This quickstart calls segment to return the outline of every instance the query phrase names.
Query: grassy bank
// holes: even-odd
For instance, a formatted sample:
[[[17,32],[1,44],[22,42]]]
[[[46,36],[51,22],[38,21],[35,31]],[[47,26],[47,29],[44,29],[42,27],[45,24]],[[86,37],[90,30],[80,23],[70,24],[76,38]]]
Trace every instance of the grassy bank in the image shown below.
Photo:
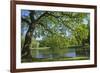
[[[76,57],[72,58],[66,57],[62,57],[64,58],[47,58],[43,59],[33,58],[33,62],[41,62],[54,61],[67,61],[80,60],[88,60],[90,58],[86,57]]]

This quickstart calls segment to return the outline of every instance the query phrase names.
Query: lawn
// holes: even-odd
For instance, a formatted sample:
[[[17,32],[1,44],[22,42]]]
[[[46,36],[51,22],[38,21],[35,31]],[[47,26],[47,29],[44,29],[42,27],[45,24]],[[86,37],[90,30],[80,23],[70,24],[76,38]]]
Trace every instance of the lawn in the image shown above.
[[[41,58],[42,59],[37,58],[33,58],[33,62],[40,62],[53,61],[67,61],[80,60],[88,60],[90,58],[88,57],[73,57],[75,58],[67,57],[63,57],[61,58],[51,58],[53,59],[49,58],[43,58],[45,59]]]

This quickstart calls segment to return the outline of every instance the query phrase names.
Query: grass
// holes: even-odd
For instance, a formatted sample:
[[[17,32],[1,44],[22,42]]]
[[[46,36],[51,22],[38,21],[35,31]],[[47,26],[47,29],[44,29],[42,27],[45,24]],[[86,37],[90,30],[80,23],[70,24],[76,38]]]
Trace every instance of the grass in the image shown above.
[[[80,60],[88,60],[90,58],[88,57],[75,57],[73,58],[69,57],[71,58],[67,57],[64,57],[60,58],[56,58],[50,59],[52,58],[47,58],[43,59],[33,58],[33,62],[41,62],[54,61],[67,61]]]
[[[35,50],[33,49],[40,50],[46,50],[50,48],[51,47],[39,47],[37,48],[31,48],[31,50]]]

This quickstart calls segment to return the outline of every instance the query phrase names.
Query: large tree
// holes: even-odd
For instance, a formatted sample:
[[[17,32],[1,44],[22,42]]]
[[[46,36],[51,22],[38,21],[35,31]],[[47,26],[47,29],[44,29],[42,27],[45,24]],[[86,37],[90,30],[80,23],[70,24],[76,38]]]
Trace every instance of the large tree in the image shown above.
[[[84,18],[88,17],[87,16],[87,13],[83,13],[67,12],[58,12],[54,11],[56,12],[50,11],[42,11],[26,10],[22,10],[21,20],[22,28],[22,29],[26,27],[27,29],[28,30],[24,32],[27,32],[24,34],[23,35],[24,31],[22,31],[22,35],[26,36],[25,37],[24,42],[22,49],[22,54],[21,52],[22,58],[22,59],[26,59],[28,61],[32,61],[32,57],[31,55],[30,48],[32,40],[32,37],[36,38],[37,37],[41,37],[50,36],[54,34],[55,36],[56,32],[58,34],[64,35],[62,36],[68,37],[66,36],[70,37],[70,33],[73,33],[71,32],[76,30],[74,29],[79,25],[84,23]]]

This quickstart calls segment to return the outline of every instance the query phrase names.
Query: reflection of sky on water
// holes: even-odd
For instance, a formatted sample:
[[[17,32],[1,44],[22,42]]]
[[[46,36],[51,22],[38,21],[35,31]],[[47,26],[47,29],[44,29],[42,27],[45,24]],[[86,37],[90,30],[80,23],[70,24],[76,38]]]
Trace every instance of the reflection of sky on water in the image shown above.
[[[75,52],[71,52],[64,55],[67,57],[76,57],[76,53]]]
[[[51,53],[47,55],[46,55],[40,51],[38,49],[37,52],[36,56],[34,56],[32,57],[39,58],[53,58],[53,57],[52,53]],[[75,50],[76,49],[66,49],[70,51],[68,52],[67,52],[62,56],[64,57],[68,57],[73,58],[77,56]]]

